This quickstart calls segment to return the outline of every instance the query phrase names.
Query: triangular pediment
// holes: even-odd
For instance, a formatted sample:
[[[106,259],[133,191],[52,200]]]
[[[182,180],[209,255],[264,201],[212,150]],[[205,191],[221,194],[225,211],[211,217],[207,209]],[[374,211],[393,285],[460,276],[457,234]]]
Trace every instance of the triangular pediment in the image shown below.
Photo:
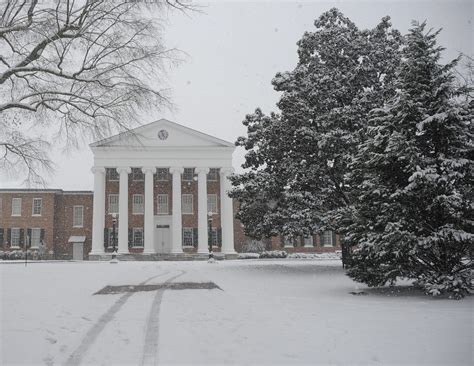
[[[161,147],[165,148],[180,147],[234,147],[233,143],[217,138],[195,130],[165,119],[159,120],[133,129],[90,144],[91,148],[100,147],[106,148],[107,147]]]

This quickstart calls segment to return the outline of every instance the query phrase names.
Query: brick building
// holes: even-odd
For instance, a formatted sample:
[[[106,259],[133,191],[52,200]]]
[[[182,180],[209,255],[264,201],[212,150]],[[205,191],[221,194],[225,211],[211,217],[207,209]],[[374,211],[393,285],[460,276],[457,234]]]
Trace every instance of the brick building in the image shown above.
[[[39,248],[41,241],[45,244],[48,257],[59,259],[64,258],[72,258],[72,245],[68,242],[69,238],[76,236],[85,236],[83,255],[85,259],[91,248],[92,216],[92,209],[93,191],[65,191],[58,189],[0,189],[0,250],[8,251],[13,250],[23,250],[27,247],[34,250]]]
[[[80,191],[8,189],[0,189],[0,241],[3,251],[28,248],[37,249],[41,241],[45,243],[47,252],[54,258],[84,258],[99,259],[105,257],[112,251],[114,240],[120,256],[156,259],[164,256],[185,257],[192,253],[204,256],[208,253],[208,240],[212,241],[215,251],[226,257],[235,257],[236,251],[242,251],[250,241],[244,234],[242,226],[235,216],[237,205],[225,194],[231,187],[227,177],[232,171],[232,154],[235,148],[233,144],[196,131],[166,120],[160,120],[131,131],[91,144],[94,155],[94,191]],[[290,240],[278,237],[262,241],[267,249],[284,249],[290,252],[294,251],[313,252],[333,251],[338,245],[338,238],[331,232],[326,232],[321,235]]]

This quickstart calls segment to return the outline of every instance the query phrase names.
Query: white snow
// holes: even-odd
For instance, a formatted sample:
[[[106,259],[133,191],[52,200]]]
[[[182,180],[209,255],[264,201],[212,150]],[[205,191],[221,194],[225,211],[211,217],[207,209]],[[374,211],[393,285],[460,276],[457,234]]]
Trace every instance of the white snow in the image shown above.
[[[354,283],[344,274],[339,260],[255,260],[221,261],[216,265],[205,262],[121,262],[114,266],[106,262],[30,263],[26,268],[23,263],[0,263],[1,295],[0,364],[40,364],[53,365],[76,364],[212,364],[365,364],[421,364],[466,365],[472,363],[473,325],[473,296],[461,301],[430,298],[404,288],[394,291],[387,289],[374,291]],[[147,285],[168,281],[214,282],[223,290],[172,290],[102,295],[92,295],[107,285],[136,285],[148,280]],[[364,291],[367,296],[355,296],[349,293]]]

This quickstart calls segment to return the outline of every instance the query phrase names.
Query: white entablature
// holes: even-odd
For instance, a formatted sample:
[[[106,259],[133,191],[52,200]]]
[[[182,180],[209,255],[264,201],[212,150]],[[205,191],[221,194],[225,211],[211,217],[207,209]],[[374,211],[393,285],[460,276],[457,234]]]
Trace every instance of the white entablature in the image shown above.
[[[234,253],[233,234],[233,214],[232,201],[227,194],[230,189],[230,182],[226,177],[232,173],[232,154],[235,149],[234,144],[208,135],[167,120],[162,119],[94,143],[90,145],[94,155],[94,190],[92,255],[104,253],[105,200],[105,168],[115,168],[119,176],[119,216],[118,249],[119,253],[128,253],[127,237],[128,223],[128,181],[131,168],[141,168],[145,176],[144,193],[144,254],[156,254],[155,231],[157,217],[154,210],[153,175],[157,168],[168,168],[172,176],[172,215],[167,226],[171,228],[171,253],[182,253],[181,176],[184,168],[194,168],[197,175],[198,189],[198,253],[205,253],[207,249],[207,198],[206,175],[210,168],[218,168],[220,172],[220,189],[222,240],[222,253]]]

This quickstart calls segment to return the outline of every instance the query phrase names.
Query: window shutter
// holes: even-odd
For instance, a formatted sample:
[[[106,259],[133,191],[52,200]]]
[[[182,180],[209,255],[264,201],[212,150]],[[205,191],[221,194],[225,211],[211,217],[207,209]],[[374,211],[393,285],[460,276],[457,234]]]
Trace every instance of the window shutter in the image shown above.
[[[2,228],[0,228],[0,247],[3,248],[4,244],[4,229]]]
[[[222,245],[222,228],[220,227],[218,228],[217,229],[217,243],[218,247],[221,247]]]
[[[335,246],[336,246],[336,233],[334,230],[332,233],[332,245]]]
[[[45,236],[45,229],[41,229],[40,232],[40,241],[43,241]]]
[[[198,228],[193,228],[193,246],[196,247],[198,246]]]
[[[23,248],[24,244],[24,229],[20,229],[19,247],[22,248]]]
[[[130,228],[128,230],[128,246],[130,249],[133,245],[133,230],[134,229]]]
[[[7,231],[7,240],[8,246],[12,247],[11,246],[11,228],[8,228]]]
[[[107,248],[108,247],[109,237],[109,232],[108,228],[104,228],[104,248]]]
[[[33,229],[29,228],[27,230],[27,241],[26,246],[27,248],[31,248],[31,234],[32,230]]]

